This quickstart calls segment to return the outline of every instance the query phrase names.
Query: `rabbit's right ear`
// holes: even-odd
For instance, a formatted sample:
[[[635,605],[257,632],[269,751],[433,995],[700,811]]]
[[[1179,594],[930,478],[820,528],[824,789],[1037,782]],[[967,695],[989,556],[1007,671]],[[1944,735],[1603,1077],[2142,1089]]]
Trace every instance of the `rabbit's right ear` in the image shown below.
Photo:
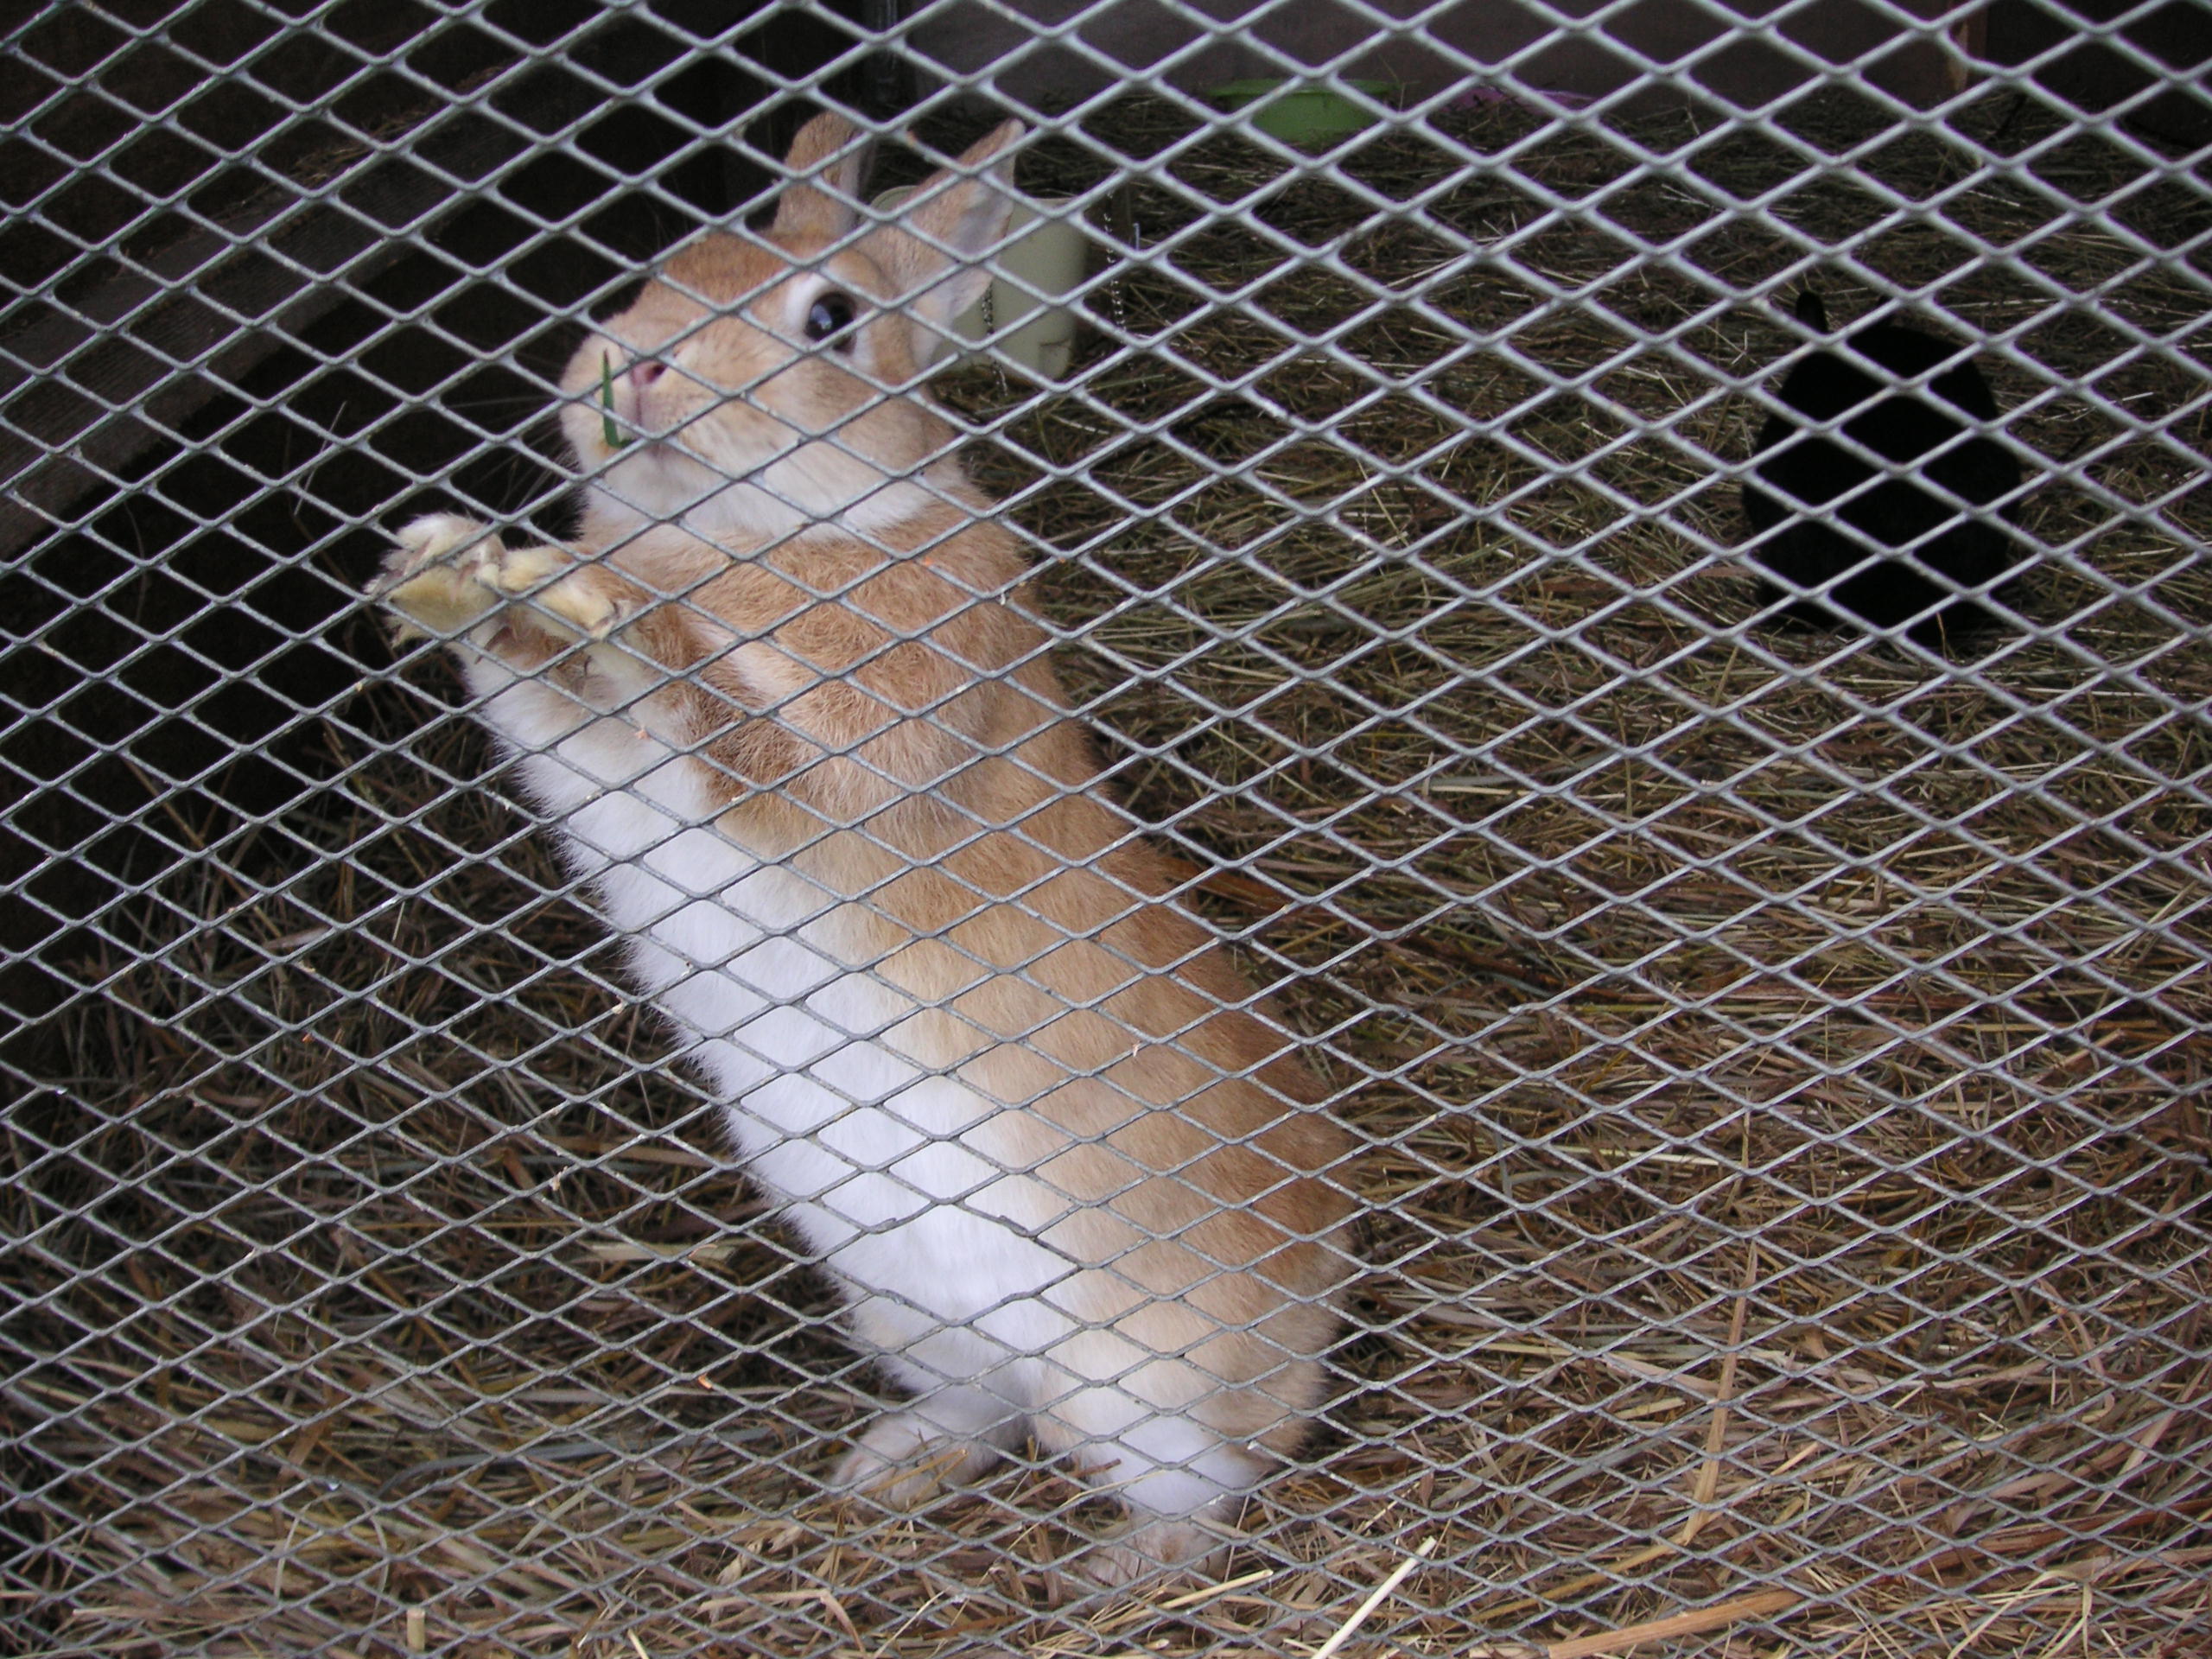
[[[810,119],[796,135],[785,164],[793,179],[779,200],[771,234],[779,240],[833,241],[849,233],[859,221],[858,207],[872,143],[858,143],[856,128],[842,115],[826,111]]]
[[[985,258],[1003,243],[1015,205],[1014,146],[1026,131],[1020,122],[1007,121],[960,156],[957,169],[938,172],[912,192],[912,207],[870,247],[897,287],[899,301],[925,332],[942,337],[950,333],[954,321],[980,301],[991,279]],[[926,363],[931,351],[918,348],[916,360]]]

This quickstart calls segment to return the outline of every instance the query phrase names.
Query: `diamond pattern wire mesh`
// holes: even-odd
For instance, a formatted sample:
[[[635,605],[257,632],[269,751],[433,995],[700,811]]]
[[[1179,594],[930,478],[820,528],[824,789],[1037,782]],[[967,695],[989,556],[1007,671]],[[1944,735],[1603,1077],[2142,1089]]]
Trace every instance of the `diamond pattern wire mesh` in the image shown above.
[[[0,835],[6,1257],[7,1652],[1310,1655],[1390,1582],[1338,1653],[1924,1654],[2194,1651],[2208,1602],[2206,1055],[2208,188],[2204,152],[2160,124],[2203,69],[2151,8],[2097,7],[2000,65],[1950,17],[1870,3],[1840,46],[1829,7],[1684,8],[1674,36],[1634,4],[1503,13],[1275,4],[1225,22],[1173,3],[1132,34],[1110,7],[892,9],[149,1],[44,11],[9,35],[1,334],[6,814]],[[1227,1576],[1096,1591],[1083,1565],[1116,1510],[1036,1446],[974,1488],[900,1516],[831,1490],[835,1451],[897,1392],[841,1332],[836,1294],[731,1163],[714,1099],[624,976],[620,945],[522,809],[441,652],[394,652],[362,591],[401,522],[440,509],[557,538],[569,485],[547,416],[568,353],[666,250],[765,206],[800,117],[847,106],[887,138],[875,188],[917,180],[1010,111],[1028,122],[1021,187],[1081,220],[1096,250],[1075,368],[1049,385],[987,359],[939,378],[975,476],[1033,542],[1058,673],[1183,888],[1309,1050],[1362,1151],[1333,1175],[1357,1203],[1358,1267],[1317,1432],[1249,1505]],[[1808,282],[1847,326],[1888,302],[1975,347],[2030,475],[2017,623],[1968,649],[1770,626],[1745,556],[1737,494]],[[1394,50],[1421,54],[1357,135],[1300,147],[1198,95],[1228,46],[1250,73],[1370,81]],[[2085,98],[2066,76],[2090,35],[2119,91]]]

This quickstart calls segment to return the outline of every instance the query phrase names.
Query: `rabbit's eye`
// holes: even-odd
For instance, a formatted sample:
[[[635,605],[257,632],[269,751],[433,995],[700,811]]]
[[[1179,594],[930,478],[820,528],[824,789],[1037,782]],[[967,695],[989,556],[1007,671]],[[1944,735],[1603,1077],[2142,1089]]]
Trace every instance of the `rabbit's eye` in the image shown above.
[[[810,341],[818,342],[832,340],[849,329],[855,321],[855,311],[853,301],[841,293],[830,292],[817,298],[810,308],[805,328],[806,336]],[[849,340],[836,340],[836,348],[842,351],[849,350]]]

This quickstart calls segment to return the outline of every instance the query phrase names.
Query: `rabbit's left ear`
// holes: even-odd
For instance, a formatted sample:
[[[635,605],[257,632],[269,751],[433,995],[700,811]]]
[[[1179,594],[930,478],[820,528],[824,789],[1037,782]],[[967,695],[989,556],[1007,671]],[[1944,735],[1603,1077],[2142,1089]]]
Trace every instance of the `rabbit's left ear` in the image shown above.
[[[1004,241],[1015,203],[1014,148],[1026,130],[1018,121],[1007,121],[963,154],[956,168],[938,172],[913,190],[912,207],[870,248],[893,279],[902,303],[915,321],[941,335],[950,332],[954,321],[981,300],[991,277],[983,260]],[[927,361],[929,352],[917,350],[917,361]]]
[[[861,142],[854,124],[839,114],[824,112],[808,121],[796,135],[785,164],[793,179],[779,200],[771,233],[779,240],[833,241],[849,233],[858,222],[858,205],[873,141]]]

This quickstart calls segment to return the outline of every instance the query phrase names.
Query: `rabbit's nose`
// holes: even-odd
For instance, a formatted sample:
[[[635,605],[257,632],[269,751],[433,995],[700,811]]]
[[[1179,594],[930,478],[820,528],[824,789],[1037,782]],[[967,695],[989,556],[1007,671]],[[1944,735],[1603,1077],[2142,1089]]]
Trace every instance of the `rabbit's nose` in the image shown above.
[[[662,377],[667,365],[658,360],[648,359],[640,359],[632,364],[627,372],[635,390],[643,392]]]

